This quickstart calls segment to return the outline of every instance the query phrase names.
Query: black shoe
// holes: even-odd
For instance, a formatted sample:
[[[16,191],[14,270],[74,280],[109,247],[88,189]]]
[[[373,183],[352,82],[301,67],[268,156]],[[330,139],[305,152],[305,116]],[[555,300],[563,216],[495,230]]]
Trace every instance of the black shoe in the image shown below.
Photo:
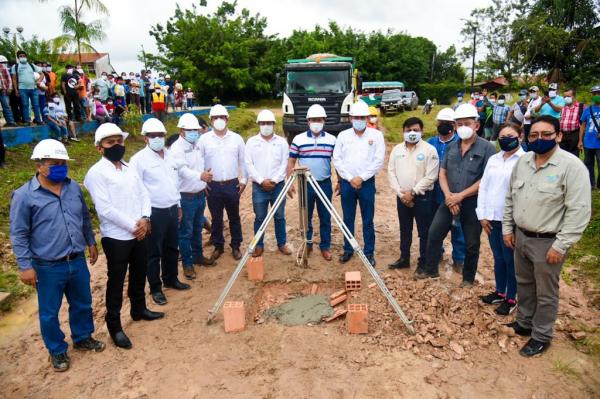
[[[544,342],[538,341],[532,338],[531,337],[526,344],[519,352],[522,356],[527,357],[531,357],[542,354],[544,352],[550,347],[550,342]]]
[[[506,316],[510,314],[516,309],[517,305],[517,303],[513,300],[504,300],[495,310],[495,312],[499,315]]]
[[[410,260],[406,258],[399,258],[399,259],[395,261],[395,262],[388,265],[388,268],[391,269],[399,269],[410,268]]]
[[[102,352],[105,348],[105,344],[102,342],[95,339],[91,337],[88,338],[83,340],[75,343],[73,344],[74,349],[84,351],[89,351]]]
[[[54,371],[59,372],[63,372],[68,370],[70,366],[70,359],[67,353],[68,352],[66,352],[54,355],[50,355],[50,361],[53,367]]]
[[[159,305],[163,305],[167,304],[167,299],[162,291],[157,291],[151,293],[153,301],[157,304]]]
[[[110,335],[115,345],[120,348],[126,349],[130,349],[132,348],[132,344],[131,342],[123,330],[113,333],[111,331]]]
[[[224,252],[224,251],[223,247],[215,247],[211,257],[212,260],[217,260]]]
[[[376,261],[374,257],[374,255],[369,255],[371,256],[366,256],[366,257],[370,264],[374,267],[376,266]]]
[[[239,248],[240,247],[235,247],[237,248],[232,248],[232,255],[235,260],[240,260],[242,258],[242,254]]]
[[[216,266],[216,262],[214,259],[208,258],[201,256],[193,260],[193,264],[196,265],[209,266]]]
[[[431,274],[425,272],[421,270],[417,270],[414,275],[414,278],[418,280],[423,279],[427,279],[431,278],[431,279],[440,277],[439,276],[439,273]]]
[[[484,303],[489,304],[493,304],[500,303],[505,301],[505,297],[500,295],[495,291],[487,295],[481,296],[480,297],[480,298]]]
[[[529,328],[525,328],[519,325],[517,321],[514,321],[514,322],[506,324],[506,326],[512,328],[515,332],[517,334],[521,336],[530,336],[533,330]]]
[[[341,256],[340,254],[339,261],[341,263],[345,263],[349,261],[353,256],[353,253],[344,252]]]
[[[160,319],[164,317],[164,313],[162,312],[158,312],[152,311],[146,308],[141,313],[137,313],[131,312],[131,316],[134,321],[144,320],[149,321]]]
[[[162,285],[166,288],[168,288],[178,290],[187,290],[191,288],[191,287],[189,284],[183,283],[178,280],[174,280],[174,282],[170,283],[165,283]]]

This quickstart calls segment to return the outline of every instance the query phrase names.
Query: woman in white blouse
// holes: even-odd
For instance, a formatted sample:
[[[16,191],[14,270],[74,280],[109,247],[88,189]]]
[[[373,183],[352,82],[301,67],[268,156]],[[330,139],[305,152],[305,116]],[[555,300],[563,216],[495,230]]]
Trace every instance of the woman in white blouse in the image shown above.
[[[509,315],[516,307],[516,281],[514,265],[513,250],[504,245],[502,233],[502,223],[505,199],[513,167],[521,156],[525,154],[519,142],[519,137],[521,133],[521,127],[514,125],[504,125],[499,134],[499,142],[501,151],[489,158],[480,185],[476,212],[483,229],[487,233],[494,258],[494,268],[496,284],[496,290],[490,294],[480,297],[482,301],[488,304],[500,304],[495,312],[500,315]]]

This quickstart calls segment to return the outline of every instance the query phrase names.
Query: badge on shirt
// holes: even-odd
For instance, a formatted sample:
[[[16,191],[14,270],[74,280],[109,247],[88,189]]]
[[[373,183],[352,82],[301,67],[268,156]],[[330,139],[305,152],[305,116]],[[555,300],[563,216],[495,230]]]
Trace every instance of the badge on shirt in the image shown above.
[[[546,178],[547,182],[550,183],[554,183],[558,181],[559,176],[557,175],[547,175]]]
[[[418,153],[416,157],[417,161],[423,161],[425,159],[425,155],[422,153]]]

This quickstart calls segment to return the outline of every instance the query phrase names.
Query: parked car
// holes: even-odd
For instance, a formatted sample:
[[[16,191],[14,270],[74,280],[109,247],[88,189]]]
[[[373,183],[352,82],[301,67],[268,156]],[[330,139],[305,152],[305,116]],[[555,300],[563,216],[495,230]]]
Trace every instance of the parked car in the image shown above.
[[[404,110],[416,110],[418,106],[418,102],[419,100],[417,95],[416,92],[412,91],[403,91],[405,92],[401,92],[402,100],[402,105]]]
[[[394,89],[390,90],[385,90],[382,94],[380,106],[381,110],[383,114],[390,114],[399,112],[403,110],[402,99],[402,91],[398,89]]]

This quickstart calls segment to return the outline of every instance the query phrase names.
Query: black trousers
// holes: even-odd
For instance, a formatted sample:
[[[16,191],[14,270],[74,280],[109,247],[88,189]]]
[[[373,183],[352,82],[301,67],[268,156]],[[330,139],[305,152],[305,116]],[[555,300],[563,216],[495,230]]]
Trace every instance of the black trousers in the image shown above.
[[[231,237],[231,248],[239,248],[242,241],[242,230],[239,212],[239,201],[240,197],[237,186],[239,181],[236,179],[227,183],[212,182],[208,184],[209,190],[209,194],[207,200],[212,219],[212,224],[211,239],[215,247],[223,248],[225,241],[223,233],[223,212],[226,210],[229,222]]]
[[[126,275],[129,267],[128,295],[131,305],[131,315],[139,314],[146,308],[145,295],[144,289],[145,285],[147,261],[147,239],[140,241],[134,240],[120,240],[104,237],[101,241],[107,260],[107,275],[106,304],[107,312],[105,318],[109,332],[114,333],[122,330],[120,315],[123,299],[123,288]]]
[[[151,232],[148,236],[148,256],[147,277],[151,292],[155,292],[160,291],[162,287],[161,280],[161,268],[162,270],[162,282],[167,284],[172,283],[177,280],[178,266],[178,258],[179,254],[178,249],[178,206],[175,205],[169,208],[152,208],[151,221]]]
[[[78,95],[74,95],[66,94],[64,97],[65,105],[68,116],[71,121],[78,120],[76,121],[81,121],[80,101]]]
[[[410,250],[412,243],[413,224],[416,221],[419,240],[419,250],[420,256],[418,261],[418,265],[421,269],[425,262],[427,251],[427,242],[429,230],[435,210],[433,191],[429,191],[422,195],[416,195],[414,198],[414,207],[408,207],[401,202],[397,197],[397,207],[400,229],[400,250],[401,258],[406,259],[410,259]]]
[[[578,147],[579,137],[579,130],[574,131],[562,131],[562,138],[559,144],[560,148],[566,151],[571,153],[579,158],[579,151]]]

